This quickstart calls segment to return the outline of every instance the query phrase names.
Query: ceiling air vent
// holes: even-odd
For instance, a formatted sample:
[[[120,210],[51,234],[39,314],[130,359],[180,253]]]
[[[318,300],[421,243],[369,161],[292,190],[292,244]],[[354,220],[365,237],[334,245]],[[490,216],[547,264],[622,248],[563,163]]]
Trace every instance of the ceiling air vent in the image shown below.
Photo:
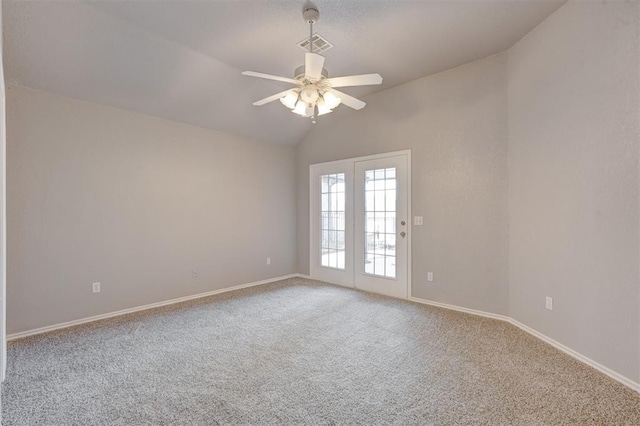
[[[318,54],[326,51],[333,47],[333,44],[332,44],[322,36],[317,33],[312,35],[313,45],[313,52]],[[309,39],[308,37],[298,43],[298,46],[305,51],[309,51]]]

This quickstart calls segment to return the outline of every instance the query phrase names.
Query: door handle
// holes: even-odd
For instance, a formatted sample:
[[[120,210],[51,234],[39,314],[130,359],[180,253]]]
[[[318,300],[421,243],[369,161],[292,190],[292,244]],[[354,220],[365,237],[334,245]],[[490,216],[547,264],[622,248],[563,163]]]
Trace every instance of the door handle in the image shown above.
[[[400,236],[403,238],[405,238],[406,234],[406,232],[402,231],[404,232],[400,232]]]

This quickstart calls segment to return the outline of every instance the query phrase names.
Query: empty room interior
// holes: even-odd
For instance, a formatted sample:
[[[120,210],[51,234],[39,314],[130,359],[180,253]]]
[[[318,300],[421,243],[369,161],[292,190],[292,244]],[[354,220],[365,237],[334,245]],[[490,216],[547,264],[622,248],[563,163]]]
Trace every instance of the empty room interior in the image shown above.
[[[385,424],[408,425],[640,425],[640,0],[500,0],[348,1],[2,0],[0,83],[0,361],[2,425],[164,425]]]

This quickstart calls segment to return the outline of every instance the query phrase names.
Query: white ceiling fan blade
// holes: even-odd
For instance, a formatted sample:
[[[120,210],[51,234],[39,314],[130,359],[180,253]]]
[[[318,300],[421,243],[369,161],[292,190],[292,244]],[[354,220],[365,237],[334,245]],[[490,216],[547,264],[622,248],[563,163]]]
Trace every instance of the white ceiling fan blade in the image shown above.
[[[324,57],[318,54],[307,52],[305,55],[305,78],[313,80],[319,80],[321,77],[325,59]]]
[[[341,99],[341,103],[347,106],[356,110],[359,110],[365,107],[366,103],[362,101],[344,93],[337,90],[331,89],[330,91],[336,96]]]
[[[332,78],[325,80],[330,83],[331,87],[361,86],[364,85],[376,85],[381,84],[383,79],[380,75],[376,73],[377,74],[369,74],[349,76]]]
[[[243,71],[242,75],[261,78],[273,80],[280,81],[297,85],[299,85],[299,81],[291,78],[283,77],[267,74],[250,71]]]
[[[273,95],[263,99],[257,101],[252,104],[255,106],[261,106],[270,102],[272,102],[281,98],[288,94],[291,90],[291,89]]]

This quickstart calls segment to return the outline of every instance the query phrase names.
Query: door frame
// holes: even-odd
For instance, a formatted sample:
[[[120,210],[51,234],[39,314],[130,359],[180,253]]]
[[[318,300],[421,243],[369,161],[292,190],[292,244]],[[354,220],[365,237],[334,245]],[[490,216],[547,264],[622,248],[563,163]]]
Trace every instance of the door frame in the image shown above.
[[[314,214],[313,207],[318,205],[317,200],[313,199],[314,191],[313,187],[314,183],[314,173],[318,168],[322,168],[341,165],[348,163],[355,165],[355,162],[379,159],[403,155],[407,157],[407,231],[408,235],[407,242],[407,299],[412,299],[412,231],[413,224],[412,207],[412,192],[411,179],[412,175],[411,168],[412,164],[411,157],[411,149],[402,150],[369,155],[319,163],[309,165],[309,213],[308,217],[309,223],[309,252],[310,278],[317,279],[316,263],[314,257],[315,251],[312,246],[314,239],[314,232],[312,216]],[[355,266],[353,272],[354,276],[349,286],[344,283],[331,283],[351,288],[355,288]],[[352,217],[352,234],[355,233],[353,228],[354,222]],[[350,178],[355,180],[355,175]],[[351,183],[353,189],[354,182]]]

